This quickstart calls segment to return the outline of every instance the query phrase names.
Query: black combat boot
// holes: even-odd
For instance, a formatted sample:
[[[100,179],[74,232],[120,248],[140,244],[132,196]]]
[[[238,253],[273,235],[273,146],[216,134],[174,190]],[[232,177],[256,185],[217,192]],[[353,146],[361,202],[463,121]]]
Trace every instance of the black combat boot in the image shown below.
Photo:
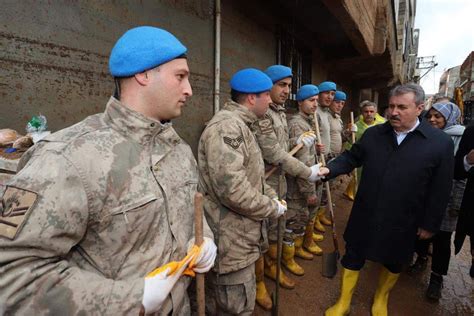
[[[435,301],[439,301],[441,297],[441,290],[443,286],[443,276],[432,273],[431,274],[429,285],[426,292],[426,297],[431,300]]]

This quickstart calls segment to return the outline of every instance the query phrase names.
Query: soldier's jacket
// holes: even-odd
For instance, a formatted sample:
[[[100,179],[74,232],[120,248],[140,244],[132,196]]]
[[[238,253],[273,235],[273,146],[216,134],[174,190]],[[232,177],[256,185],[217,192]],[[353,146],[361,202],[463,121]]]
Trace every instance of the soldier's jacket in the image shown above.
[[[198,161],[200,173],[200,188],[205,194],[205,210],[208,222],[214,233],[216,242],[218,246],[218,258],[214,267],[215,272],[223,274],[243,269],[256,261],[260,255],[260,247],[266,243],[266,228],[263,224],[265,218],[277,216],[277,202],[272,200],[277,194],[264,182],[264,166],[260,151],[254,135],[249,127],[257,121],[256,115],[243,106],[231,101],[227,103],[210,121],[200,138],[198,154]]]
[[[305,165],[297,159],[288,154],[289,146],[288,130],[285,109],[282,105],[272,104],[263,118],[258,120],[256,131],[257,140],[263,155],[266,170],[270,169],[275,165],[281,164],[284,171],[291,175],[307,179],[311,174],[311,170]],[[277,190],[279,173],[275,171],[267,180],[268,184]],[[286,183],[282,183],[283,197],[286,193]],[[285,182],[284,176],[282,181]]]
[[[161,124],[127,108],[115,99],[111,98],[104,113],[91,116],[77,124],[53,134],[33,147],[22,159],[18,174],[10,180],[3,195],[2,220],[22,222],[12,231],[8,225],[0,224],[0,313],[23,315],[138,315],[143,295],[144,276],[156,268],[171,261],[181,260],[187,254],[187,244],[193,236],[193,197],[197,187],[198,178],[197,165],[189,147],[177,134],[170,123]],[[190,314],[189,301],[186,292],[190,277],[182,277],[175,286],[165,302],[160,314]],[[204,235],[213,237],[206,222]]]
[[[320,128],[321,140],[322,143],[325,147],[325,155],[327,155],[332,152],[331,151],[331,143],[330,128],[330,124],[331,114],[329,110],[329,107],[326,107],[318,106],[317,111],[319,127]]]
[[[341,118],[339,114],[330,111],[329,121],[330,129],[330,152],[333,156],[337,156],[338,155],[342,152],[343,134],[343,123]]]
[[[299,136],[305,132],[314,131],[314,120],[312,115],[308,115],[300,111],[291,117],[288,121],[290,144],[290,146],[296,146],[296,142]],[[303,178],[297,178],[287,175],[288,187],[288,191],[287,198],[290,200],[306,199],[310,196],[316,194],[315,184]],[[311,146],[310,148],[303,146],[295,155],[295,157],[306,165],[311,166],[316,163],[315,152],[315,147]]]

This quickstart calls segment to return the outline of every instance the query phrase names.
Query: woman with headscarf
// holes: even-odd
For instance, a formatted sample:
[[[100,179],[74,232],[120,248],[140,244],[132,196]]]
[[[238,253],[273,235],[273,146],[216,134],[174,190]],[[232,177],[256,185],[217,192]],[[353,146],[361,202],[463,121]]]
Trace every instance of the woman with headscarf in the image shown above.
[[[441,290],[443,283],[443,276],[447,274],[451,253],[451,236],[456,227],[459,211],[461,204],[466,181],[464,180],[453,180],[453,186],[449,203],[440,227],[440,231],[430,240],[418,240],[416,247],[417,258],[415,263],[409,268],[408,273],[413,274],[420,272],[426,268],[428,259],[427,257],[429,245],[432,241],[433,247],[430,283],[426,292],[426,296],[430,299],[438,301],[441,296]],[[448,101],[444,101],[433,104],[424,118],[434,127],[442,130],[450,136],[454,143],[454,156],[457,152],[461,138],[464,132],[465,127],[459,124],[461,113],[457,105]]]

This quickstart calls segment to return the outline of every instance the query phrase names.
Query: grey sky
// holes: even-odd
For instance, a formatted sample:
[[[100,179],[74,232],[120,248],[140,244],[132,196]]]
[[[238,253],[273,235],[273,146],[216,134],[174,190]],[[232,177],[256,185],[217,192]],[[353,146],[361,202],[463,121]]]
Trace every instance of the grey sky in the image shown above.
[[[434,93],[438,91],[439,79],[444,70],[461,64],[472,50],[474,50],[474,0],[418,0],[415,21],[415,28],[420,28],[420,38],[418,56],[426,56],[435,55],[438,66],[422,79],[421,83],[426,93]],[[427,70],[422,70],[422,74],[426,71]]]

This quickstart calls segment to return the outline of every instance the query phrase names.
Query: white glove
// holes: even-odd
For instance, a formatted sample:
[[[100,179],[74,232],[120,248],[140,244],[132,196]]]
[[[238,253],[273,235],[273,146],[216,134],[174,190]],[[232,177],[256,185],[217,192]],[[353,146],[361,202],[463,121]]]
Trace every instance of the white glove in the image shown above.
[[[146,276],[144,282],[144,292],[142,302],[146,314],[153,313],[159,310],[161,306],[171,291],[174,286],[188,266],[193,257],[194,256],[189,256],[186,261],[174,271],[172,271],[173,268],[169,264],[157,269]],[[160,271],[157,274],[155,271]]]
[[[316,134],[315,136],[314,132],[310,131],[311,132],[306,132],[300,135],[297,140],[296,142],[298,145],[302,143],[307,147],[310,147],[314,145],[316,138]]]
[[[359,130],[358,129],[357,125],[353,124],[352,123],[351,130],[350,128],[351,132],[355,133]]]
[[[311,168],[311,174],[308,178],[309,181],[311,182],[315,182],[321,179],[322,178],[319,174],[321,163],[320,163],[313,165]]]
[[[277,202],[277,207],[278,205],[277,212],[277,217],[284,215],[287,210],[287,204],[285,200],[278,200],[277,198],[273,199]]]
[[[217,248],[214,242],[211,238],[205,237],[204,236],[204,240],[201,246],[201,249],[194,263],[193,270],[198,273],[206,273],[214,266],[214,262],[216,258],[217,252]],[[195,242],[193,237],[188,244],[188,253],[192,248]]]

